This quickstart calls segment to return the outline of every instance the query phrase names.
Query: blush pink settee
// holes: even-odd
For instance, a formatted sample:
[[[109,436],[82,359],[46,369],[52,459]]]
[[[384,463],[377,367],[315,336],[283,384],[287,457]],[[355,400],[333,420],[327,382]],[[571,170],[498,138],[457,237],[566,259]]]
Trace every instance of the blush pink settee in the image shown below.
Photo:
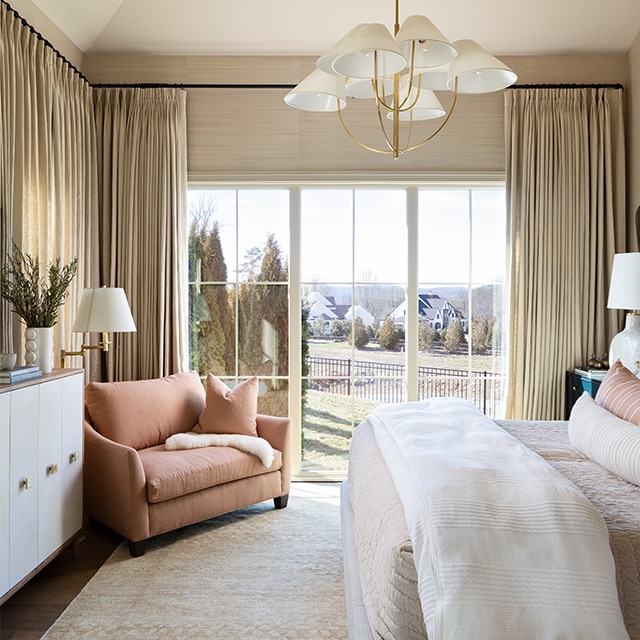
[[[290,449],[291,425],[289,418],[256,415],[257,435],[269,442],[274,450],[274,458],[270,467],[265,467],[258,457],[235,448],[215,446],[183,450],[166,450],[164,443],[169,436],[194,430],[205,407],[205,390],[196,372],[186,372],[158,379],[131,382],[89,383],[85,390],[84,457],[84,498],[87,515],[128,538],[131,555],[138,556],[144,553],[146,540],[150,537],[272,498],[277,509],[287,506],[291,473]]]

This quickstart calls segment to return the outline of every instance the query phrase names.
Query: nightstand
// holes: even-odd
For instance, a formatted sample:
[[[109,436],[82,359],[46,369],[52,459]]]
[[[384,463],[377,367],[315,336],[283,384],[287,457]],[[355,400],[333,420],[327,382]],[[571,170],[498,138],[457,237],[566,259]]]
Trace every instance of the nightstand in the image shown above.
[[[565,396],[565,419],[568,420],[573,406],[579,397],[586,391],[594,398],[601,383],[601,379],[595,379],[588,376],[579,374],[574,371],[566,371]]]

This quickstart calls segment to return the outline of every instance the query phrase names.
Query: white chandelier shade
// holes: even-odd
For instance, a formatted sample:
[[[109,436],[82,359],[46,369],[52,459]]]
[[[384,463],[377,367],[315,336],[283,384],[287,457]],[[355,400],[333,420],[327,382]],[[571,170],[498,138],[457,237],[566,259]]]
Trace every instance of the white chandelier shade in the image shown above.
[[[366,99],[371,99],[375,98],[375,92],[371,79],[365,79],[347,78],[345,84],[345,92],[347,97]],[[379,95],[385,96],[389,96],[393,95],[394,87],[393,77],[384,77],[379,80],[378,85]]]
[[[398,45],[385,26],[378,23],[363,24],[359,30],[348,40],[344,49],[338,52],[332,64],[333,71],[345,77],[369,79],[393,75],[402,71],[407,65],[407,60],[401,51]]]
[[[436,95],[433,91],[426,89],[419,90],[417,86],[412,86],[405,103],[404,108],[401,103],[398,116],[401,121],[419,121],[433,119],[444,116],[446,112],[442,106]],[[393,110],[386,114],[388,119],[393,119],[394,115]]]
[[[395,39],[406,59],[410,62],[413,42],[418,43],[415,49],[413,62],[415,67],[434,67],[447,64],[453,60],[457,54],[456,50],[446,38],[426,16],[411,16],[406,19],[396,35]]]
[[[305,111],[318,112],[334,112],[346,107],[345,83],[343,78],[334,74],[330,74],[320,69],[316,69],[307,76],[297,87],[285,96],[285,102],[291,106]]]
[[[366,23],[357,25],[317,60],[317,68],[284,97],[286,103],[301,110],[319,112],[337,111],[344,129],[353,140],[369,151],[392,154],[394,158],[427,142],[443,128],[451,116],[458,94],[480,94],[502,90],[516,81],[518,77],[511,69],[472,40],[460,40],[450,43],[426,16],[409,16],[400,27],[398,23],[398,0],[396,1],[395,37],[380,23]],[[374,100],[384,144],[381,149],[362,142],[349,128],[342,113],[347,105],[347,97]],[[443,117],[444,121],[433,134],[416,143],[411,141],[411,128],[404,145],[400,145],[399,124]],[[454,92],[447,113],[433,91]],[[384,121],[393,120],[392,132],[386,131]]]
[[[465,94],[479,94],[488,93],[504,89],[514,83],[517,79],[516,74],[506,65],[489,53],[474,41],[466,39],[453,42],[458,53],[457,57],[452,61],[449,67],[449,73],[447,85],[449,89],[453,90],[457,78],[458,84],[458,92]]]

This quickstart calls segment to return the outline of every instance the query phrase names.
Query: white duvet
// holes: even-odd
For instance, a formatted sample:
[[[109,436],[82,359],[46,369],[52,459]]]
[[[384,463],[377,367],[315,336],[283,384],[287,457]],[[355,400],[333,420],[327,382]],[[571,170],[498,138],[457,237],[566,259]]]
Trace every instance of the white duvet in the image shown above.
[[[604,520],[582,493],[547,463],[465,401],[454,399],[434,399],[426,401],[379,407],[368,417],[401,499],[413,545],[421,601],[429,640],[611,640],[628,639],[618,602],[614,564]]]

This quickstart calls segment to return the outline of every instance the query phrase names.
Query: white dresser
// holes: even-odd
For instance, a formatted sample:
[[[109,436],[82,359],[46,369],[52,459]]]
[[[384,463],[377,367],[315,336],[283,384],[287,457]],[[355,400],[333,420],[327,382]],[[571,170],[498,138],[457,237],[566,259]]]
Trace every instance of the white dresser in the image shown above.
[[[63,549],[80,537],[83,517],[82,500],[83,406],[84,370],[62,369],[26,382],[0,386],[0,605]]]

